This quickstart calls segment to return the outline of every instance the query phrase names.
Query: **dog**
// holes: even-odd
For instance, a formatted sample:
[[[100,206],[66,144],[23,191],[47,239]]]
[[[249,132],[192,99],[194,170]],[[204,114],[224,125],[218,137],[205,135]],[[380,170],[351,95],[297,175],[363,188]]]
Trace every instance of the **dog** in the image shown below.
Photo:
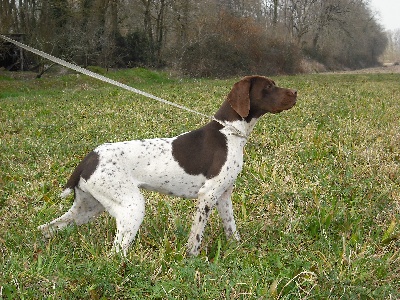
[[[187,255],[195,256],[199,254],[204,230],[212,209],[216,207],[221,218],[226,237],[241,240],[234,219],[231,196],[235,180],[242,169],[243,161],[243,150],[248,137],[259,118],[266,113],[278,113],[291,108],[296,104],[297,90],[277,87],[273,80],[262,76],[248,76],[235,83],[222,105],[209,123],[198,129],[170,138],[145,139],[103,144],[88,154],[78,165],[67,182],[60,197],[64,198],[74,191],[74,202],[71,208],[59,218],[38,227],[46,237],[51,237],[54,232],[74,223],[78,225],[86,223],[104,211],[110,213],[116,220],[117,231],[113,244],[113,252],[121,252],[125,255],[143,220],[145,213],[145,200],[141,193],[141,188],[166,194],[187,198],[198,198],[197,207],[187,244]]]

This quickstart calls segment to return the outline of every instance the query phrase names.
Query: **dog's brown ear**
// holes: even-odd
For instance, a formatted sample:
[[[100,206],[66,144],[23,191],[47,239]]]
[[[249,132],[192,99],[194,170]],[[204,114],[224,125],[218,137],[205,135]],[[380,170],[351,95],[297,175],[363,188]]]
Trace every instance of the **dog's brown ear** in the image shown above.
[[[243,118],[248,116],[250,108],[250,91],[251,81],[249,77],[246,77],[234,84],[234,85],[227,97],[227,99],[232,108]]]

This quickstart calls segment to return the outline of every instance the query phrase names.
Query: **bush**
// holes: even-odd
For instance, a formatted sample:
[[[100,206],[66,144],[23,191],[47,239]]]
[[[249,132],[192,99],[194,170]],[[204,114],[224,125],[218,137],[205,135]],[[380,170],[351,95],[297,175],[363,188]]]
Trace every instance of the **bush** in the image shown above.
[[[141,31],[134,31],[126,36],[121,42],[122,46],[123,57],[122,59],[126,67],[149,66],[155,66],[156,62],[155,52],[153,43],[145,33]]]
[[[183,56],[182,63],[182,70],[184,74],[196,77],[226,77],[248,72],[249,58],[243,55],[239,49],[235,49],[235,45],[231,44],[227,41],[215,36],[211,36],[200,42],[195,42],[187,48]]]
[[[184,74],[199,77],[227,77],[236,75],[261,74],[291,74],[300,71],[301,55],[301,51],[294,43],[285,40],[275,33],[267,34],[266,30],[253,20],[249,18],[240,18],[230,15],[223,15],[219,20],[219,24],[213,26],[213,31],[209,31],[208,35],[192,43],[186,48],[182,57],[181,68]]]

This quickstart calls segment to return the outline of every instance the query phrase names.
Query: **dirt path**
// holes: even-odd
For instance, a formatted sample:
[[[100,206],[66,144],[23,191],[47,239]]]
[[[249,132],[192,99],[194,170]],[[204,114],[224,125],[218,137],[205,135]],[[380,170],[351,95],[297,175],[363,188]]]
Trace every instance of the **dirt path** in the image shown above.
[[[386,64],[388,65],[385,65],[380,67],[368,68],[356,70],[346,71],[331,72],[333,73],[338,74],[359,74],[378,73],[400,73],[400,65]]]

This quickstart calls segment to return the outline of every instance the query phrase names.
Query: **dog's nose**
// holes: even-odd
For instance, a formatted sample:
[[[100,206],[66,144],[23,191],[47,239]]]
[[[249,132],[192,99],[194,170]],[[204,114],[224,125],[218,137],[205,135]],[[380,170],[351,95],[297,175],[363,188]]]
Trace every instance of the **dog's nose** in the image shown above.
[[[290,89],[290,92],[295,96],[297,96],[297,90],[294,89]]]

